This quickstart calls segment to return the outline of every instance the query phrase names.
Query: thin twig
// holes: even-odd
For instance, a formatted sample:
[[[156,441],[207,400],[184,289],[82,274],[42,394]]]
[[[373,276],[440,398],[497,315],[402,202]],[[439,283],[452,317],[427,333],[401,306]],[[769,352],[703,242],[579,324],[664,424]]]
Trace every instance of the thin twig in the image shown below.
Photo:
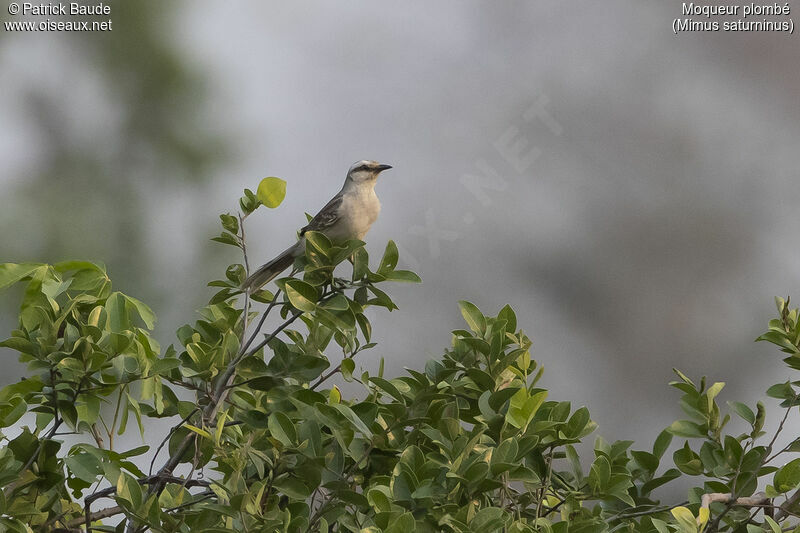
[[[190,412],[187,416],[182,419],[180,423],[172,427],[165,438],[161,442],[155,452],[150,464],[149,473],[151,476],[153,470],[156,459],[159,453],[163,448],[175,432],[176,432],[188,422],[191,417],[201,409],[197,407]]]
[[[607,519],[607,521],[623,520],[624,519],[646,516],[663,512],[668,511],[676,507],[688,505],[688,500],[675,505],[667,506],[660,506],[652,505],[650,509],[629,513],[625,513],[623,511]]]
[[[777,430],[769,444],[768,444],[766,453],[763,455],[769,455],[771,452],[774,444],[782,431],[790,413],[793,405],[789,405],[786,409],[785,413],[781,421]],[[791,403],[793,404],[797,397],[798,396],[793,396]]]
[[[310,390],[314,390],[320,385],[328,379],[340,371],[342,365],[341,363],[332,370],[326,374],[320,377],[314,384],[309,387]]]
[[[164,510],[163,512],[169,513],[181,510],[192,506],[214,497],[215,493],[213,491],[210,491],[197,494],[198,498],[192,501]]]
[[[792,507],[800,501],[800,490],[798,490],[781,505],[776,512],[774,517],[775,521],[779,521],[787,516],[791,515],[795,515],[795,513],[789,510]]]
[[[337,475],[344,481],[358,469],[361,464],[365,459],[369,459],[369,455],[376,446],[378,437],[382,437],[386,436],[390,433],[398,426],[405,424],[407,420],[401,419],[385,428],[380,434],[374,435],[368,447],[360,459],[356,461],[345,471],[340,475],[325,466],[325,468]],[[326,507],[332,503],[331,494],[329,491],[323,497],[323,501],[321,501],[317,511],[313,513],[309,521],[308,531],[322,518]]]
[[[240,212],[238,216],[239,220],[239,224],[241,245],[245,270],[245,280],[249,275],[250,271],[245,238],[244,220]],[[244,293],[244,301],[242,322],[243,322],[240,342],[244,342],[248,324],[250,303],[250,291],[246,290]]]
[[[123,512],[122,508],[118,506],[114,506],[91,513],[87,516],[76,519],[66,523],[66,528],[76,528],[86,524],[87,526],[92,522],[113,516],[114,516]]]
[[[53,426],[48,432],[44,438],[39,440],[37,447],[19,472],[20,475],[30,468],[43,448],[45,442],[51,440],[56,433],[58,428],[64,422],[63,418],[59,417],[57,408],[58,402],[58,393],[55,386],[55,374],[51,369],[50,376],[53,387],[53,396],[51,401],[53,402],[54,420]],[[72,402],[75,403],[82,390],[83,377],[77,384],[73,396]],[[21,480],[9,485],[5,492],[6,495],[11,494],[17,487]]]
[[[249,347],[255,339],[263,326],[266,319],[270,313],[277,303],[281,291],[279,288],[274,295],[272,301],[268,305],[266,309],[262,315],[255,329],[250,336],[247,341],[240,350],[241,352],[245,352]]]
[[[745,453],[741,453],[736,470],[731,478],[733,492],[727,495],[728,499],[725,507],[722,512],[713,519],[709,525],[707,533],[716,533],[722,520],[731,510],[736,505],[739,499],[736,494],[739,489],[737,483],[742,467]],[[767,448],[766,455],[770,452],[771,448],[782,429],[787,415],[785,415],[775,435]],[[715,494],[720,496],[720,493],[714,493],[711,495],[705,495],[710,497]],[[765,461],[762,458],[761,465],[762,467]],[[723,500],[714,500],[718,502]]]
[[[183,485],[186,480],[185,479],[166,474],[158,474],[135,480],[142,485],[155,485],[171,483],[176,484]],[[91,503],[98,499],[110,496],[116,492],[116,486],[108,487],[84,498]],[[210,486],[211,482],[203,480],[190,480],[184,485],[190,488],[199,486],[206,487]]]
[[[537,505],[535,518],[538,519],[540,516],[541,506],[547,490],[550,484],[552,471],[552,464],[553,458],[552,453],[552,449],[551,447],[548,462],[548,470],[545,483],[541,490]]]
[[[74,528],[85,524],[89,524],[93,521],[123,513],[124,511],[121,507],[117,506],[111,507],[94,512],[88,512],[90,505],[95,501],[101,498],[109,497],[116,492],[116,487],[107,487],[88,496],[84,499],[85,503],[85,514],[83,517],[74,519],[67,524],[67,528]],[[150,485],[162,483],[170,483],[179,484],[189,487],[209,487],[211,482],[203,480],[188,480],[171,476],[163,476],[155,475],[137,480],[137,482],[143,485]]]
[[[114,434],[116,430],[118,420],[118,416],[120,412],[120,407],[122,403],[122,396],[126,389],[128,385],[126,382],[120,389],[119,392],[117,402],[111,427],[108,433],[109,443],[109,449],[113,451],[114,438]]]

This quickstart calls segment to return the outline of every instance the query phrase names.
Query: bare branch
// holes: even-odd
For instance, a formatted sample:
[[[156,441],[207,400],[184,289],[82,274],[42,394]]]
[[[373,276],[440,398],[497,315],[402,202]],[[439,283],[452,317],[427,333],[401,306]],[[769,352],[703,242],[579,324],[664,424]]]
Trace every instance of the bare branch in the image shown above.
[[[733,497],[731,493],[707,493],[702,496],[701,501],[701,507],[705,508],[709,508],[710,504],[715,502],[730,503],[741,506],[748,507],[759,506],[770,501],[764,492],[758,492],[748,497],[740,497],[732,500]]]
[[[279,289],[274,295],[273,299],[263,313],[255,329],[250,336],[247,341],[240,350],[242,353],[246,351],[258,335],[266,319],[270,313],[277,303],[281,290]]]
[[[172,427],[166,436],[161,442],[155,452],[151,461],[149,470],[149,474],[152,475],[152,473],[156,459],[159,453],[163,448],[175,432],[176,432],[194,415],[201,409],[198,407],[193,410],[185,417],[181,421],[180,423]]]

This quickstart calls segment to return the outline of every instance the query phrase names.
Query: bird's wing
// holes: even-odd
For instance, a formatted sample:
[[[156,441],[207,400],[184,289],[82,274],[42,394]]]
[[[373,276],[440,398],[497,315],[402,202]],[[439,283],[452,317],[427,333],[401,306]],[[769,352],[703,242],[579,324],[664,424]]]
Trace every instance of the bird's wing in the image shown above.
[[[342,194],[338,194],[333,198],[311,219],[307,225],[300,230],[300,235],[304,234],[308,231],[318,231],[323,232],[335,224],[339,219],[339,209],[343,200]]]

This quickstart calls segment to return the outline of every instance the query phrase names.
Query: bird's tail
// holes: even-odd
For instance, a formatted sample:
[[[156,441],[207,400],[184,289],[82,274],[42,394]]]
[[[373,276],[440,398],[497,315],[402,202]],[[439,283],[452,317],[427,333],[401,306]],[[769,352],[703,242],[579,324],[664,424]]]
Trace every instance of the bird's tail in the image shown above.
[[[299,256],[302,251],[298,242],[284,251],[272,260],[262,266],[249,276],[242,284],[242,290],[252,292],[260,288],[272,280],[288,268],[294,263],[295,258]]]

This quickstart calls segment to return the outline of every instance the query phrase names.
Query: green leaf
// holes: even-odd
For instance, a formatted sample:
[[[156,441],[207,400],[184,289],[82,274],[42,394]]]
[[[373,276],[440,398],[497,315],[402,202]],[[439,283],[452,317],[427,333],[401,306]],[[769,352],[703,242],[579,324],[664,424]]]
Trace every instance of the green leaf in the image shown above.
[[[771,531],[774,533],[782,533],[782,530],[783,531],[781,527],[774,519],[767,515],[765,515],[764,518],[766,522],[770,527]]]
[[[240,264],[231,264],[226,270],[226,275],[227,279],[231,281],[236,287],[240,286],[246,278],[246,274],[244,266]]]
[[[55,270],[59,272],[78,271],[84,271],[82,270],[92,271],[105,277],[106,277],[106,270],[105,265],[88,261],[72,260],[68,260],[66,261],[59,262],[52,265]]]
[[[611,477],[611,465],[607,457],[603,455],[596,457],[596,458],[591,467],[589,475],[589,484],[595,492],[603,492],[607,487]]]
[[[416,523],[413,516],[410,512],[406,512],[392,520],[387,528],[383,530],[383,533],[413,533],[416,529]]]
[[[397,246],[391,239],[387,244],[377,272],[379,274],[384,275],[394,270],[397,264],[399,257]]]
[[[391,502],[387,494],[390,490],[385,485],[381,487],[370,489],[368,492],[367,497],[369,504],[379,512],[387,512],[391,511]],[[382,490],[380,489],[385,489],[386,491]]]
[[[671,531],[668,527],[666,522],[655,518],[651,518],[651,522],[658,533],[668,533]]]
[[[153,374],[166,375],[172,370],[181,366],[181,361],[176,358],[165,358],[159,359],[153,362],[153,366],[151,368],[151,373]]]
[[[262,179],[258,186],[256,195],[259,201],[268,208],[277,208],[283,201],[286,194],[286,181],[276,177],[267,177]]]
[[[307,246],[311,246],[326,257],[328,257],[332,246],[331,241],[323,233],[315,231],[309,231],[304,234]]]
[[[421,283],[422,279],[415,273],[411,271],[407,270],[393,270],[392,272],[388,272],[384,274],[386,281],[402,282],[415,283]]]
[[[337,404],[341,402],[341,392],[337,385],[333,385],[333,387],[329,390],[328,403],[331,404]]]
[[[268,427],[268,417],[266,413],[253,409],[252,409],[240,414],[240,418],[241,418],[243,422],[254,428],[262,429]]]
[[[645,469],[648,473],[653,474],[658,467],[659,463],[659,459],[654,455],[644,451],[631,451],[632,456],[641,467]]]
[[[74,404],[76,409],[78,420],[82,422],[85,422],[90,425],[94,424],[99,416],[100,406],[100,400],[97,396],[89,395],[82,395]]]
[[[207,431],[190,424],[186,423],[182,426],[192,431],[203,437],[210,439],[212,439],[212,438],[211,434]]]
[[[291,304],[300,311],[309,312],[314,310],[319,296],[316,288],[309,284],[301,280],[296,279],[292,279],[285,282],[285,292]]]
[[[586,407],[582,407],[575,411],[567,422],[564,432],[568,438],[578,438],[584,429],[590,421],[590,415],[588,410]]]
[[[221,214],[220,217],[221,222],[224,229],[236,235],[239,231],[239,223],[237,217],[233,216],[229,214]]]
[[[43,268],[47,268],[46,265],[35,263],[22,263],[18,264],[12,263],[2,263],[0,266],[0,289],[3,289],[21,280],[38,269]]]
[[[89,483],[93,483],[98,475],[104,473],[99,459],[90,453],[81,452],[76,454],[68,456],[65,460],[66,465],[74,476]]]
[[[127,451],[119,453],[119,457],[123,459],[137,456],[145,453],[150,450],[150,446],[146,445],[142,445]]]
[[[362,313],[356,313],[356,319],[361,330],[365,340],[369,343],[371,339],[372,327],[370,322],[366,316]]]
[[[746,405],[740,402],[736,401],[731,401],[733,402],[728,402],[728,406],[738,415],[750,424],[753,425],[756,419],[755,415],[751,409]]]
[[[518,445],[516,439],[510,437],[499,444],[492,454],[490,464],[490,469],[493,476],[512,470],[518,466],[516,459],[518,451]]]
[[[757,402],[756,420],[754,426],[754,432],[759,432],[763,427],[765,420],[766,414],[766,410],[762,402]]]
[[[546,398],[548,393],[546,390],[537,392],[529,396],[528,391],[524,388],[520,388],[511,398],[508,411],[506,414],[506,421],[511,425],[520,429],[526,427]]]
[[[780,493],[791,491],[800,485],[800,458],[791,461],[780,468],[775,474],[773,480],[773,485],[777,491],[782,492]]]
[[[374,294],[376,298],[372,299],[367,302],[370,305],[382,306],[391,311],[398,308],[387,294],[379,289],[373,285],[368,285],[368,290]]]
[[[352,377],[353,372],[355,368],[355,361],[351,358],[343,358],[341,365],[341,372],[344,379],[349,381]]]
[[[707,399],[707,403],[708,411],[711,412],[713,408],[714,403],[714,399],[725,386],[725,382],[716,382],[707,390],[705,394]]]
[[[675,468],[665,471],[663,475],[652,479],[642,485],[641,490],[643,497],[657,488],[671,481],[681,477],[681,472]]]
[[[303,482],[296,478],[292,477],[287,477],[283,479],[276,479],[273,484],[276,489],[290,498],[298,500],[304,500],[312,493]]]
[[[707,431],[702,425],[686,420],[679,420],[672,423],[667,430],[671,433],[676,436],[692,438],[703,438],[707,436]]]
[[[467,301],[460,301],[459,306],[463,317],[471,330],[476,333],[484,334],[486,330],[486,321],[484,316],[475,305]]]
[[[351,408],[341,403],[332,405],[333,408],[337,409],[340,413],[344,415],[346,419],[352,423],[355,429],[359,431],[367,437],[371,439],[373,433]]]
[[[684,374],[679,370],[677,368],[673,368],[673,372],[685,383],[690,385],[695,388],[695,385],[691,379],[690,379]]]
[[[683,448],[676,450],[673,455],[673,460],[677,468],[682,472],[689,475],[699,475],[703,473],[703,464],[698,455],[691,450],[687,441]]]
[[[369,381],[374,384],[389,395],[402,404],[406,402],[402,394],[393,383],[383,378],[373,376],[369,377]]]
[[[244,196],[241,197],[239,202],[242,209],[247,216],[254,211],[261,203],[253,192],[248,189],[244,189]]]
[[[680,533],[695,533],[698,531],[696,518],[688,508],[681,506],[672,509],[671,513],[678,524]]]
[[[756,341],[768,341],[782,348],[786,353],[797,353],[798,347],[787,337],[785,333],[776,331],[769,331],[756,339]]]
[[[506,331],[510,333],[516,332],[517,322],[517,318],[515,313],[509,305],[505,305],[498,314],[497,319],[499,321],[506,321]]]
[[[222,232],[219,237],[215,237],[210,240],[238,247],[242,247],[238,237],[237,237],[227,232]]]
[[[653,448],[653,455],[660,459],[664,454],[672,441],[673,435],[667,430],[663,430],[659,435],[654,443]]]
[[[349,302],[346,296],[342,294],[336,294],[334,297],[326,301],[322,306],[324,309],[332,311],[343,311],[349,309]]]
[[[144,323],[148,329],[152,330],[154,328],[156,321],[156,315],[148,306],[139,300],[130,296],[124,295],[129,305],[129,308],[135,311]]]
[[[771,386],[767,389],[766,394],[771,397],[781,399],[791,399],[796,396],[790,382],[776,384]]]
[[[120,333],[124,331],[129,330],[131,326],[127,303],[125,295],[119,292],[113,292],[106,301],[106,310],[108,317],[106,328],[113,333]]]
[[[504,524],[504,519],[505,514],[502,508],[494,507],[486,507],[477,512],[475,516],[469,523],[470,529],[474,531],[482,531],[489,532],[501,530]]]
[[[36,350],[35,345],[31,342],[25,339],[17,337],[11,337],[1,342],[0,343],[0,347],[10,348],[19,352],[29,354],[34,354]]]
[[[369,260],[367,251],[362,246],[353,252],[353,269],[352,280],[357,281],[366,277],[369,273]]]
[[[52,299],[56,299],[59,295],[63,294],[72,283],[72,278],[62,282],[54,279],[47,278],[42,281],[41,292]]]
[[[21,397],[15,397],[6,402],[0,402],[0,427],[9,427],[20,419],[27,411],[29,406]]]
[[[269,415],[268,423],[268,427],[272,436],[286,446],[291,446],[297,439],[297,434],[295,426],[289,418],[284,414],[278,411]]]

